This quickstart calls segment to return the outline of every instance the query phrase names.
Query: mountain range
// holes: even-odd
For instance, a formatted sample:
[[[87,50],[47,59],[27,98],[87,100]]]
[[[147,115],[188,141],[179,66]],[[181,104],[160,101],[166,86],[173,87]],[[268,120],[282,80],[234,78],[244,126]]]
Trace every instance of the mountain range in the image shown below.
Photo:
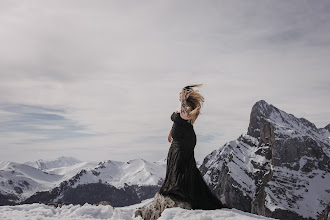
[[[287,113],[264,101],[260,100],[253,105],[247,131],[240,134],[237,139],[226,143],[206,156],[202,163],[197,162],[197,166],[214,194],[227,206],[256,214],[279,219],[327,219],[330,209],[330,124],[322,128],[318,128],[305,118],[299,118]],[[6,161],[0,161],[0,205],[12,205],[26,203],[55,203],[73,204],[96,203],[103,200],[109,201],[112,206],[117,207],[135,204],[154,196],[164,181],[167,162],[166,158],[155,162],[149,162],[140,158],[124,162],[112,160],[100,162],[84,162],[72,157],[61,157],[54,160],[40,160],[23,164]]]

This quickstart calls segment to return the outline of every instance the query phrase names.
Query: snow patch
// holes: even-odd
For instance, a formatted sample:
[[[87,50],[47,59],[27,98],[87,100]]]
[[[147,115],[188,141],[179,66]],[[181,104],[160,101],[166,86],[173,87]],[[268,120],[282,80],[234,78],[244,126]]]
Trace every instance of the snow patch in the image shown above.
[[[141,203],[135,205],[115,208],[109,205],[101,205],[97,206],[86,203],[82,206],[78,205],[65,205],[56,208],[52,206],[48,206],[43,204],[28,204],[13,206],[0,206],[1,217],[5,219],[35,220],[39,219],[56,220],[66,220],[70,219],[89,220],[99,219],[118,220],[118,219],[125,220],[143,220],[140,216],[134,218],[134,213],[137,208],[150,204],[152,199],[142,201]],[[273,219],[245,212],[235,209],[200,210],[190,210],[175,207],[173,208],[166,208],[158,220],[189,220],[193,219],[208,220],[216,219],[237,220],[242,220]]]

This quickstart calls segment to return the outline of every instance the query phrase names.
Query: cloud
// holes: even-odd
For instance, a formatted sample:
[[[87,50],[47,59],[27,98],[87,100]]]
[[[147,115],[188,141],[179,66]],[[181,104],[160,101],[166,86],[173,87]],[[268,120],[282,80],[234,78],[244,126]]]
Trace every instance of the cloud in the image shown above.
[[[39,142],[49,142],[58,139],[67,139],[94,135],[86,133],[86,129],[81,125],[65,117],[65,110],[61,109],[54,109],[45,107],[22,104],[2,104],[0,107],[2,115],[8,117],[1,117],[0,124],[0,131],[2,138],[2,146],[10,145],[12,143],[16,143],[18,142],[24,144]]]
[[[0,38],[0,104],[0,119],[2,136],[1,159],[8,158],[12,160],[33,160],[37,157],[50,158],[67,154],[83,159],[109,159],[126,160],[134,158],[138,155],[147,159],[156,160],[166,157],[169,144],[166,139],[171,125],[170,115],[178,106],[178,95],[182,87],[191,83],[206,83],[200,90],[206,99],[201,115],[194,127],[199,138],[195,153],[197,159],[201,160],[212,150],[237,137],[247,129],[251,109],[254,103],[261,99],[299,117],[305,117],[321,128],[328,124],[329,94],[330,75],[328,74],[329,64],[330,5],[328,1],[322,0],[316,4],[308,0],[290,1],[233,1],[201,2],[181,1],[136,2],[108,1],[58,1],[54,2],[36,1],[1,1],[0,16],[1,31]],[[23,156],[21,149],[32,151]]]

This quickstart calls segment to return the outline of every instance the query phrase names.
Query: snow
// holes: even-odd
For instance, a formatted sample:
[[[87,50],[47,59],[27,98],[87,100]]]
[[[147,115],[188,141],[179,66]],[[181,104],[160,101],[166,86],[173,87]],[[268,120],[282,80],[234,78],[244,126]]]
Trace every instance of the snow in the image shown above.
[[[302,157],[301,157],[299,161],[299,166],[301,170],[305,164],[306,164],[308,160],[313,160],[315,159],[310,157],[304,156]]]
[[[99,165],[83,174],[79,179],[72,187],[74,188],[79,185],[91,183],[97,183],[100,179],[104,182],[112,185],[117,188],[121,188],[125,186],[125,184],[130,185],[158,185],[159,180],[165,177],[166,170],[166,166],[164,164],[152,162],[152,163],[140,158],[141,159],[136,159],[125,162],[110,160],[104,162],[99,164]]]
[[[62,156],[54,160],[46,160],[40,159],[34,162],[25,162],[24,164],[43,170],[55,168],[66,167],[74,165],[83,162],[73,157]]]
[[[75,187],[81,184],[98,183],[100,179],[102,182],[110,184],[118,188],[123,188],[125,184],[132,185],[158,185],[159,181],[160,180],[165,177],[166,167],[166,159],[152,163],[141,159],[130,160],[125,162],[110,160],[101,163],[93,162],[83,162],[71,157],[60,157],[54,160],[43,160],[41,159],[35,162],[27,162],[23,164],[7,161],[0,161],[0,188],[1,194],[14,194],[18,196],[19,201],[23,201],[38,191],[47,191],[59,186],[62,182],[67,181],[83,170],[87,171],[75,182],[74,188]],[[20,189],[23,193],[18,193],[14,190]]]
[[[247,195],[252,198],[255,190],[255,185],[254,180],[246,173],[254,173],[258,170],[254,168],[252,164],[252,160],[261,164],[266,162],[265,158],[255,153],[259,148],[254,148],[247,144],[242,141],[234,140],[227,143],[217,150],[215,150],[207,156],[210,160],[204,165],[207,167],[208,171],[203,177],[206,182],[210,185],[216,185],[218,180],[217,176],[214,176],[212,170],[221,170],[223,164],[226,160],[229,171],[229,175],[239,184],[235,188],[240,189],[244,195]],[[259,142],[256,138],[250,136],[245,133],[244,132],[241,136],[245,141],[257,146]],[[233,156],[231,161],[228,160],[228,154]]]
[[[273,218],[269,218],[252,214],[235,209],[210,210],[206,211],[207,210],[187,210],[176,207],[175,208],[165,209],[161,216],[158,220],[211,220],[216,219],[237,220],[246,220],[267,219],[271,219]]]
[[[35,192],[40,191],[49,190],[53,188],[63,180],[63,175],[53,175],[46,173],[43,171],[27,165],[13,162],[5,161],[0,161],[0,181],[1,183],[0,187],[0,191],[5,194],[10,193],[16,194],[15,187],[21,187],[22,193],[16,195],[22,200],[30,196]]]
[[[309,176],[304,175],[299,171],[292,170],[285,167],[274,167],[274,174],[277,178],[277,181],[273,181],[268,182],[269,187],[266,187],[265,190],[267,194],[266,201],[266,207],[273,211],[277,208],[286,209],[296,212],[306,218],[312,217],[313,218],[323,211],[322,201],[328,201],[330,197],[330,174],[324,171],[320,170],[315,170],[308,175]],[[285,196],[278,193],[274,193],[275,189],[285,189]],[[290,204],[288,203],[294,199],[296,199],[296,202]]]
[[[125,207],[115,208],[109,205],[101,205],[97,206],[86,203],[82,206],[78,205],[65,205],[55,208],[55,207],[37,203],[12,206],[0,206],[0,212],[1,214],[0,219],[5,220],[14,220],[18,219],[23,220],[66,220],[87,220],[98,219],[119,220],[117,219],[126,220],[143,220],[140,216],[134,218],[134,213],[137,208],[151,203],[152,199],[148,199],[141,202],[141,203],[134,205]],[[261,216],[260,216],[234,209],[203,210],[188,210],[177,207],[165,209],[159,219],[160,220],[209,220],[216,219],[239,220],[273,219]]]
[[[67,180],[72,177],[78,173],[82,170],[90,170],[97,166],[99,162],[92,162],[94,161],[87,162],[83,162],[73,157],[67,157],[63,156],[53,160],[46,160],[40,159],[34,162],[27,162],[23,164],[25,164],[36,168],[42,170],[47,173],[51,174],[60,175],[63,177],[60,181],[61,182]]]
[[[284,138],[297,138],[301,139],[305,137],[309,137],[318,142],[323,142],[329,146],[330,144],[330,139],[329,137],[330,133],[327,129],[323,128],[318,129],[314,124],[303,118],[297,118],[293,115],[285,112],[276,108],[272,108],[272,110],[269,116],[266,120],[274,125],[276,130],[276,134],[282,134]],[[321,144],[323,150],[330,158],[330,149],[326,145],[324,146]]]

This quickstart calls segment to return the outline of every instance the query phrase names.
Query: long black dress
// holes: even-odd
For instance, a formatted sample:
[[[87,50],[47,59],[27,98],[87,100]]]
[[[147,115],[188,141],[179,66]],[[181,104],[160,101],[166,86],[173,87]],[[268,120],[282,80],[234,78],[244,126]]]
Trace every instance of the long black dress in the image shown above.
[[[192,205],[192,209],[203,209],[205,210],[218,209],[226,207],[210,190],[208,186],[205,182],[198,168],[197,168],[194,156],[194,150],[196,143],[196,135],[192,124],[186,120],[182,119],[179,112],[173,112],[170,119],[175,123],[173,123],[171,135],[173,139],[168,152],[166,174],[165,180],[159,191],[159,193],[165,196],[173,197],[181,201],[187,201]]]

